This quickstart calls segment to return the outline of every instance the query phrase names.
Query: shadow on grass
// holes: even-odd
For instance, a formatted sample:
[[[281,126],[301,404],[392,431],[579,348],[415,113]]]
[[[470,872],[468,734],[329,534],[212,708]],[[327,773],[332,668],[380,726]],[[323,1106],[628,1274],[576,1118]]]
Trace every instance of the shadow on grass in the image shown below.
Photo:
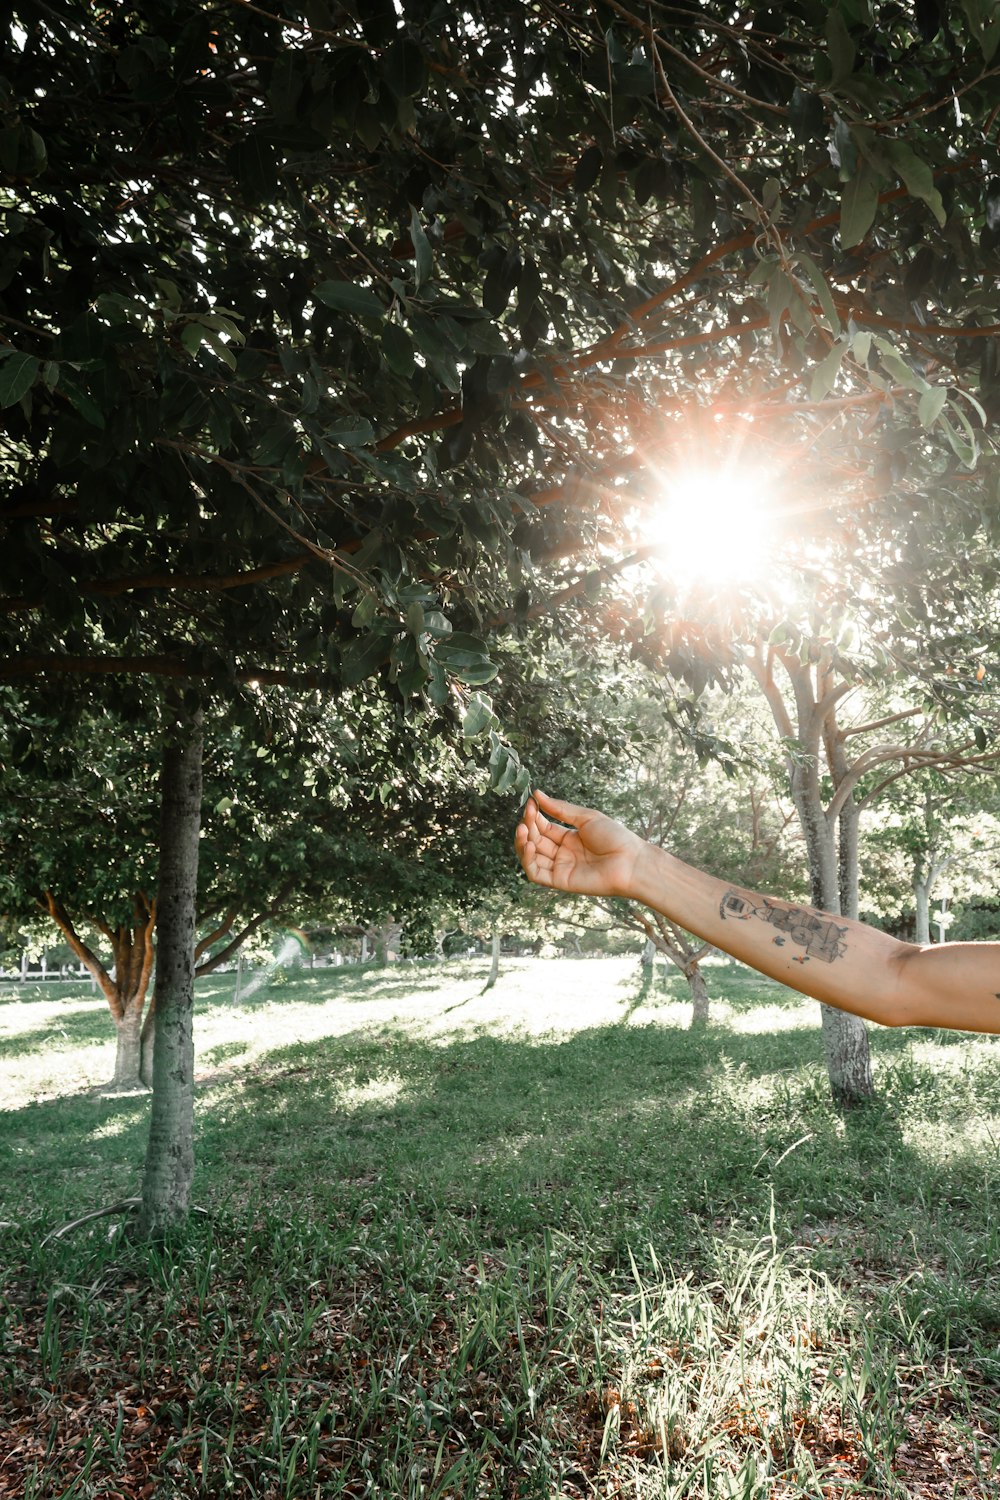
[[[692,1231],[735,1225],[757,1234],[775,1205],[789,1237],[811,1222],[849,1222],[907,1235],[907,1213],[931,1201],[975,1205],[982,1196],[983,1160],[956,1132],[953,1158],[945,1168],[923,1156],[904,1127],[914,1110],[948,1113],[948,1083],[909,1061],[910,1033],[880,1031],[874,1041],[886,1097],[842,1120],[830,1105],[817,1027],[759,1035],[715,1025],[697,1031],[655,1025],[598,1027],[558,1041],[491,1034],[428,1041],[391,1027],[275,1047],[253,1068],[209,1081],[198,1093],[199,1199],[204,1202],[264,1192],[333,1218],[351,1214],[376,1183],[381,1212],[391,1216],[403,1202],[426,1212],[476,1217],[485,1244],[571,1222],[590,1225],[615,1261],[637,1237],[653,1238],[669,1254],[690,1242]],[[102,1198],[105,1175],[119,1186],[123,1164],[139,1176],[149,1100],[90,1093],[33,1104],[0,1119],[0,1137],[13,1145],[4,1196],[29,1213],[84,1211]],[[974,1227],[982,1210],[961,1208]],[[238,1046],[224,1043],[218,1061]]]
[[[79,1007],[68,1009],[52,1019],[45,1025],[6,1036],[0,1042],[0,1054],[6,1058],[20,1057],[37,1052],[51,1044],[61,1049],[106,1042],[114,1039],[114,1025],[104,1001],[100,1006]]]

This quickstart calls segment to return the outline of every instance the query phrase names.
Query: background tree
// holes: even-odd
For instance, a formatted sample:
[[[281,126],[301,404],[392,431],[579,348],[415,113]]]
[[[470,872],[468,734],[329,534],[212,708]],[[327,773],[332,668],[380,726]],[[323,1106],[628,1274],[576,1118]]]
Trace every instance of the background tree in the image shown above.
[[[258,735],[219,719],[209,719],[193,957],[199,975],[232,961],[244,943],[264,925],[312,909],[341,905],[356,920],[374,922],[404,911],[417,942],[443,889],[451,892],[455,877],[433,853],[442,844],[442,795],[449,785],[476,784],[464,768],[462,736],[414,732],[395,703],[346,693],[334,704],[320,697],[285,699],[268,690],[260,693]],[[51,714],[12,701],[7,732],[0,743],[6,797],[0,813],[0,888],[8,919],[30,920],[42,911],[53,921],[104,993],[118,1033],[114,1083],[125,1088],[152,1080],[152,1005],[145,1006],[156,946],[158,859],[155,833],[157,744],[135,733],[126,740],[103,736],[104,719],[74,710],[63,735],[51,735]],[[491,869],[481,864],[464,871],[462,900],[471,901]]]
[[[1000,827],[995,779],[992,775],[924,773],[915,774],[894,803],[893,812],[866,836],[863,856],[878,864],[881,892],[872,892],[870,879],[863,883],[867,904],[890,914],[894,906],[908,917],[912,939],[923,944],[932,942],[931,911],[936,887],[947,875],[947,896],[973,902],[983,897],[990,898],[996,891],[996,859],[1000,843]]]

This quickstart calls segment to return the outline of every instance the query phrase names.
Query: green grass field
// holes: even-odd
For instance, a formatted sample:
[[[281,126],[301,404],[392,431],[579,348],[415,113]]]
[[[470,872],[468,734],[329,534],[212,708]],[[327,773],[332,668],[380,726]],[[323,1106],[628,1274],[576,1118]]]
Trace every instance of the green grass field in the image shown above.
[[[120,1217],[94,1218],[59,1239],[45,1238],[69,1220],[138,1191],[149,1099],[102,1094],[113,1060],[110,1020],[88,987],[0,990],[3,1067],[0,1406],[0,1496],[28,1500],[196,1496],[542,1500],[601,1496],[760,1500],[774,1496],[996,1497],[1000,1480],[1000,1043],[942,1033],[880,1031],[874,1037],[880,1104],[843,1120],[828,1105],[816,1006],[723,962],[708,969],[717,1019],[692,1034],[678,980],[643,986],[635,960],[510,960],[484,997],[485,962],[300,972],[234,1006],[231,979],[203,981],[199,994],[197,1213],[185,1238],[153,1250],[129,1242]]]

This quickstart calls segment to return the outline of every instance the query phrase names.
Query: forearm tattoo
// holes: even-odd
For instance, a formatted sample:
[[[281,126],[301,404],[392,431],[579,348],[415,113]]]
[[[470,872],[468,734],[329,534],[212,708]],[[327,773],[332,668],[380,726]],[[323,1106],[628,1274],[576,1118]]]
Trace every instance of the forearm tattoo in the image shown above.
[[[729,891],[723,896],[719,909],[722,919],[745,921],[756,916],[778,930],[772,942],[780,948],[789,940],[803,949],[803,954],[792,954],[793,962],[804,964],[815,959],[831,964],[846,952],[845,936],[847,928],[839,925],[831,918],[807,908],[779,905],[766,898],[758,905],[734,891]]]

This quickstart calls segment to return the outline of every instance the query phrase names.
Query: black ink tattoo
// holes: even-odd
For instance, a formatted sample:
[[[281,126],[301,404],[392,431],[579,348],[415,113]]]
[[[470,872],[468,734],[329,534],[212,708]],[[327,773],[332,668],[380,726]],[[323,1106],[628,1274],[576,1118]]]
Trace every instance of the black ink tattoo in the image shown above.
[[[805,963],[814,958],[830,964],[846,952],[844,940],[847,928],[837,924],[833,919],[806,908],[779,906],[764,897],[762,904],[756,905],[733,890],[723,896],[719,909],[722,919],[747,920],[752,917],[758,917],[776,928],[804,950],[803,955],[793,955],[793,962]],[[774,941],[777,946],[784,946],[784,937],[775,937]]]

